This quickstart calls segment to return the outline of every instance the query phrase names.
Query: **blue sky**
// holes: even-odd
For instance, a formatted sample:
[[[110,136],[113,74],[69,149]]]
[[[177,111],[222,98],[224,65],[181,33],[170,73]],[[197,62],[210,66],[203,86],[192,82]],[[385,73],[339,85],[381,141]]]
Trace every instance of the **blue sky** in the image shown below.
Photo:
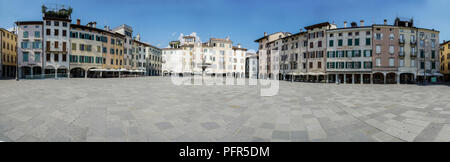
[[[180,33],[188,34],[196,31],[203,41],[207,41],[209,37],[224,38],[229,35],[235,44],[240,43],[246,48],[256,50],[258,45],[253,41],[263,36],[264,32],[272,33],[282,31],[294,33],[298,32],[300,28],[313,24],[327,21],[336,23],[341,28],[344,21],[357,22],[364,18],[366,24],[383,23],[383,19],[387,19],[391,25],[396,16],[414,18],[416,26],[440,30],[440,40],[450,40],[450,27],[449,10],[450,2],[446,0],[0,0],[0,27],[7,28],[13,27],[13,21],[41,20],[41,4],[63,4],[71,6],[74,10],[72,17],[74,24],[79,17],[83,24],[92,21],[97,21],[97,27],[103,28],[106,24],[113,27],[123,24],[128,24],[134,28],[134,34],[140,33],[142,40],[160,47],[166,47],[169,41],[177,39]]]

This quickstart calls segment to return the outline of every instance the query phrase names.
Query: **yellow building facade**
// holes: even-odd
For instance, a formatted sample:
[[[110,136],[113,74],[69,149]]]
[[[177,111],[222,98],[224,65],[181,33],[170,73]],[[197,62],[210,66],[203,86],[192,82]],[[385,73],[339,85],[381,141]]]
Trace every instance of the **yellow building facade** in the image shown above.
[[[1,59],[0,63],[1,67],[0,69],[1,73],[1,78],[11,78],[15,77],[17,62],[16,64],[17,50],[17,36],[13,33],[5,29],[1,28],[0,27],[1,35],[0,33],[1,51]]]
[[[446,81],[450,81],[450,41],[447,41],[441,44],[440,45],[440,71],[444,76],[444,80]]]

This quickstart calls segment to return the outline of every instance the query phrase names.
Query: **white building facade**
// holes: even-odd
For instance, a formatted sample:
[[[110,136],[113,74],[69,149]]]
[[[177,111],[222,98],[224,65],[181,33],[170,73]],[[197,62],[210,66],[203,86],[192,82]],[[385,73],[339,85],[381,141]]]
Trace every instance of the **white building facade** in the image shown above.
[[[43,69],[44,65],[43,61],[43,36],[42,32],[43,22],[41,21],[23,21],[21,22],[16,22],[17,28],[18,53],[18,63],[20,78],[41,78],[43,73]]]

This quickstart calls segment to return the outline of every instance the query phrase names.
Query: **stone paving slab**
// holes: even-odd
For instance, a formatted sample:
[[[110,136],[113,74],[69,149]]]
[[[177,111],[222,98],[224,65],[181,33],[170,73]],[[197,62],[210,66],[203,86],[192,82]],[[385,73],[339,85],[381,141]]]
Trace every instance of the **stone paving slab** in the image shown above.
[[[450,141],[450,87],[443,85],[424,86],[410,85],[349,85],[279,82],[279,94],[271,97],[260,97],[260,91],[262,87],[258,85],[236,86],[218,85],[206,86],[174,85],[169,77],[145,77],[140,78],[37,80],[4,80],[0,81],[0,141],[15,141],[19,142],[40,141],[108,141],[112,142],[121,141],[133,142],[144,141],[166,142],[171,141],[193,142],[200,141],[273,142],[324,141],[337,142],[346,141],[355,142],[364,141],[393,142],[416,141]]]

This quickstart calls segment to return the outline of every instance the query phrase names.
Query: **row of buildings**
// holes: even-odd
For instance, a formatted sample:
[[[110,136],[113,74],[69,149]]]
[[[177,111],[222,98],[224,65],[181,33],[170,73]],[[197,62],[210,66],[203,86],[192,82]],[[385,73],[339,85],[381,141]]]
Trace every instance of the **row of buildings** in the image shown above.
[[[2,30],[2,43],[6,50],[2,49],[2,72],[4,77],[15,77],[16,67],[20,78],[42,78],[65,77],[114,77],[144,75],[161,75],[162,61],[162,50],[147,43],[142,42],[139,34],[133,37],[133,29],[127,25],[122,25],[112,29],[106,25],[103,30],[96,27],[97,22],[90,22],[85,25],[81,25],[81,20],[77,18],[77,22],[73,25],[71,18],[72,9],[61,8],[49,9],[43,5],[42,11],[43,17],[43,21],[18,21],[13,31]],[[4,39],[3,34],[7,35]]]
[[[385,19],[383,24],[374,24],[367,27],[361,19],[359,26],[355,21],[348,25],[345,21],[342,28],[338,28],[336,24],[325,22],[308,26],[296,33],[281,32],[270,34],[264,33],[263,37],[254,41],[259,43],[258,58],[258,78],[277,78],[281,79],[318,82],[365,83],[411,83],[425,81],[434,82],[438,79],[442,79],[443,75],[439,70],[448,69],[448,65],[439,64],[445,62],[442,56],[446,52],[442,51],[440,57],[439,30],[415,27],[412,19],[403,19],[397,18],[392,26]]]
[[[233,42],[228,38],[223,39],[215,38],[211,38],[206,42],[202,42],[195,32],[186,36],[182,34],[180,35],[179,40],[170,42],[168,48],[163,48],[162,51],[163,65],[162,67],[163,75],[199,75],[222,76],[245,77],[245,64],[247,53],[247,49],[241,47],[241,45],[233,46]]]

